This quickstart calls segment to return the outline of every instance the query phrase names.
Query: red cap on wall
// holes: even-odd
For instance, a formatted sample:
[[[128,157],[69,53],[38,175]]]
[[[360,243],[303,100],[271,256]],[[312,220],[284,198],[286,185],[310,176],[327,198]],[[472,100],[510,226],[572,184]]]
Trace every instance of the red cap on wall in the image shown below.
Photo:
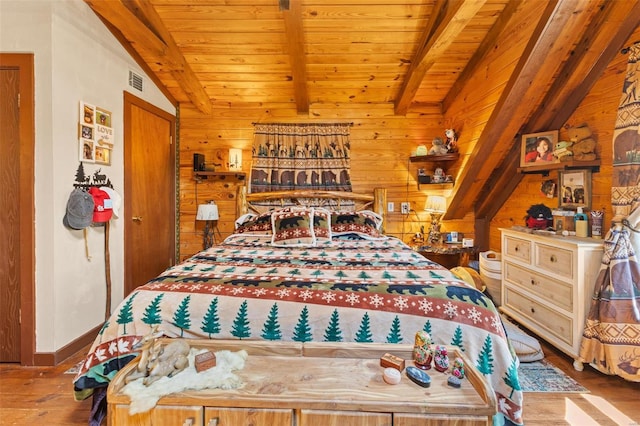
[[[89,192],[93,198],[94,202],[93,223],[102,223],[107,222],[111,219],[112,215],[112,203],[108,193],[102,190],[97,187],[90,187]]]

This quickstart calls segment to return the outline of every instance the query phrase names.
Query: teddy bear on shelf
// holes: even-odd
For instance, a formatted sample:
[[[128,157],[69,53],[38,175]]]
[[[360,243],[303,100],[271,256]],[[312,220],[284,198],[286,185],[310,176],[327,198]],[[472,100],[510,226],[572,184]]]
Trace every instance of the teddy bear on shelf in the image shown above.
[[[449,366],[448,352],[446,346],[442,345],[436,345],[434,353],[434,367],[437,371],[441,372],[445,372],[448,370]]]
[[[442,138],[438,137],[435,137],[432,142],[432,145],[428,153],[428,155],[443,155],[448,153],[448,149],[444,142]]]
[[[596,159],[596,155],[595,151],[596,143],[591,131],[587,124],[583,124],[579,126],[568,128],[567,131],[568,137],[571,143],[572,144],[566,148],[573,154],[570,158],[576,161],[592,161]]]

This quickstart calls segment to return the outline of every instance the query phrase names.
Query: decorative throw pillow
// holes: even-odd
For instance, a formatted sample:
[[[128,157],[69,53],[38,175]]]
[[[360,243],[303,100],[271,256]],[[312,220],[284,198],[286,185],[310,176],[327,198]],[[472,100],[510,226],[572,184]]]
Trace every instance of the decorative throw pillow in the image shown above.
[[[312,247],[316,245],[316,240],[313,227],[313,208],[308,209],[284,210],[279,210],[272,212],[271,216],[272,226],[272,245],[280,247],[294,246],[303,247]]]
[[[379,230],[382,224],[382,218],[375,213],[367,210],[358,211],[333,212],[331,220],[331,231],[334,236],[349,234],[357,234],[362,237],[368,239],[382,239],[386,237],[381,234]]]
[[[239,234],[256,235],[272,235],[271,212],[267,212],[259,215],[247,214],[242,216],[236,220],[236,228],[235,232]]]
[[[324,208],[316,207],[313,211],[313,229],[317,244],[322,244],[331,242],[332,238],[331,227],[331,212]]]

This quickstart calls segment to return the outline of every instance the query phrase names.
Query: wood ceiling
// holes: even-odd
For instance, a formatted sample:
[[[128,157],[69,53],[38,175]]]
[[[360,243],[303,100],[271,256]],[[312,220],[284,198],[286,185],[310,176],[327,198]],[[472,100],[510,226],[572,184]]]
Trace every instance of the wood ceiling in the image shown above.
[[[482,72],[481,61],[495,49],[508,47],[511,38],[504,28],[519,28],[529,34],[523,51],[513,58],[505,88],[483,128],[474,130],[478,138],[456,184],[445,219],[461,218],[471,210],[477,218],[490,220],[519,182],[517,135],[562,126],[640,22],[640,1],[597,0],[185,0],[84,0],[162,89],[176,103],[190,103],[204,114],[210,114],[213,106],[259,105],[269,102],[291,102],[300,114],[308,113],[310,103],[392,103],[397,116],[424,107],[438,107],[445,118],[456,98],[467,94],[474,75]]]

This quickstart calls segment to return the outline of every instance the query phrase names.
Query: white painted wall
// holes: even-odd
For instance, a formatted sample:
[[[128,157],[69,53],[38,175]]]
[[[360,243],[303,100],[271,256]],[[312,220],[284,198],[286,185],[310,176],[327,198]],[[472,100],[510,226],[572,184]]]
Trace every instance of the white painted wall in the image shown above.
[[[127,91],[174,115],[176,110],[82,0],[0,0],[0,53],[33,53],[35,65],[35,159],[36,271],[36,352],[54,352],[104,321],[106,290],[103,228],[88,228],[89,260],[85,254],[84,232],[68,230],[62,223],[68,197],[72,189],[78,164],[78,134],[79,102],[83,101],[111,111],[115,140],[111,166],[98,166],[85,163],[85,173],[90,174],[100,168],[111,180],[115,190],[124,196],[123,179],[123,91]],[[110,252],[112,287],[112,312],[124,297],[124,217],[111,220]],[[141,93],[127,85],[129,69],[145,76],[145,92]]]

